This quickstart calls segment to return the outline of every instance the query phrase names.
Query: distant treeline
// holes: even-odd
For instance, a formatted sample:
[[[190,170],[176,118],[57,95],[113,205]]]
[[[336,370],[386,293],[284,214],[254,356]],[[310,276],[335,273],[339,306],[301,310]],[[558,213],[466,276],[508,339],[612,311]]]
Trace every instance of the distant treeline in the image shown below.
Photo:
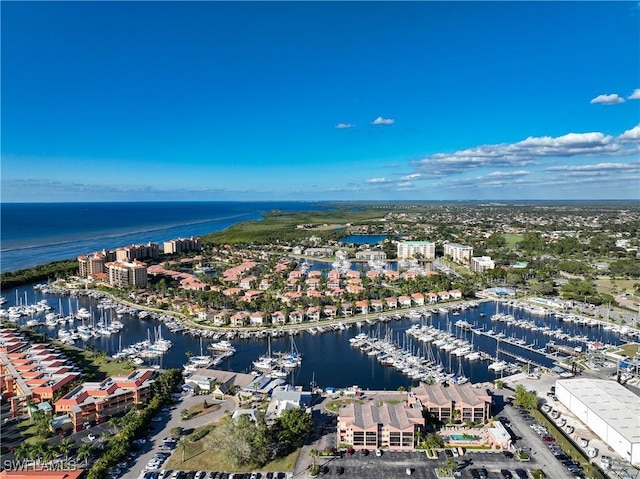
[[[3,290],[29,283],[64,277],[77,272],[79,263],[75,260],[62,260],[12,272],[0,273],[0,286]]]

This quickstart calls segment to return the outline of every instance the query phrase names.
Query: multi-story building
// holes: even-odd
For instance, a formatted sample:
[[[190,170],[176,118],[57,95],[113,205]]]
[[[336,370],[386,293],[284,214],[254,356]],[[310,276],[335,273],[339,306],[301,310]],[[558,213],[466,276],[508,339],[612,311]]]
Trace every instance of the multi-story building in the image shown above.
[[[490,269],[495,269],[495,262],[488,256],[484,256],[480,257],[471,257],[471,270],[478,273],[482,273]]]
[[[338,421],[337,447],[351,446],[355,449],[371,449],[382,448],[403,451],[414,449],[416,437],[416,433],[424,428],[424,420],[422,409],[418,407],[411,407],[401,403],[394,404],[386,403],[381,404],[377,402],[353,403],[340,409]]]
[[[445,257],[448,256],[454,261],[468,265],[473,255],[473,247],[456,243],[444,243],[444,253]]]
[[[200,252],[202,249],[201,238],[196,236],[197,237],[175,239],[168,241],[164,242],[163,246],[163,250],[164,254],[171,254],[185,252]]]
[[[403,242],[399,242],[397,246],[397,255],[398,259],[407,259],[414,258],[418,255],[421,255],[425,259],[435,259],[435,243],[427,241],[405,241]]]
[[[95,252],[88,255],[82,255],[77,258],[79,265],[79,276],[85,278],[91,277],[105,272],[106,254]]]
[[[55,413],[67,414],[71,420],[75,432],[82,430],[84,422],[104,422],[110,417],[128,410],[134,405],[146,405],[152,396],[152,386],[155,373],[153,369],[140,369],[131,372],[128,376],[112,376],[100,382],[86,382],[78,386],[55,402]]]
[[[28,413],[27,406],[29,402],[40,403],[53,400],[54,396],[63,388],[77,380],[80,375],[73,364],[68,361],[61,353],[55,352],[48,344],[32,344],[23,340],[12,330],[5,329],[0,331],[0,343],[11,345],[10,348],[0,348],[0,391],[3,397],[9,401],[12,416],[16,417]]]
[[[376,261],[380,260],[384,261],[387,257],[385,251],[375,250],[367,250],[363,251],[356,252],[355,258],[359,260]]]
[[[148,282],[147,267],[145,263],[135,260],[132,262],[123,262],[119,261],[107,263],[105,264],[108,284],[119,288],[136,287],[146,287]]]
[[[419,386],[412,388],[409,397],[408,404],[422,408],[424,412],[433,418],[445,422],[457,419],[464,422],[482,423],[491,417],[491,396],[487,395],[485,390],[472,387],[470,383],[458,385],[430,384],[421,383]]]
[[[145,244],[132,245],[116,249],[116,261],[126,262],[130,262],[134,260],[153,259],[159,258],[159,244],[150,242]]]

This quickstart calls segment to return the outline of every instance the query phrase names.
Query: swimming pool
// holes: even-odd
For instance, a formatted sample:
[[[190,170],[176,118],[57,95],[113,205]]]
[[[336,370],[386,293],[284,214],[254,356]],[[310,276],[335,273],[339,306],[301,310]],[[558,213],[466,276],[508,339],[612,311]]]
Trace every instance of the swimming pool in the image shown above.
[[[455,434],[451,434],[451,440],[455,441],[464,442],[470,442],[477,441],[479,436],[471,435]]]

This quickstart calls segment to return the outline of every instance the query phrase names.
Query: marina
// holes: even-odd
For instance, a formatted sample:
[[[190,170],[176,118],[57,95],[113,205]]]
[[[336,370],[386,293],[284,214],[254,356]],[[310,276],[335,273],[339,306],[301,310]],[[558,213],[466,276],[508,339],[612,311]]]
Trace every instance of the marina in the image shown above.
[[[578,346],[585,349],[596,343],[616,345],[629,338],[620,327],[612,327],[596,321],[592,324],[525,309],[514,302],[485,301],[418,309],[411,312],[396,311],[381,315],[366,315],[351,321],[337,321],[332,324],[315,323],[290,329],[268,328],[257,330],[202,330],[182,324],[170,316],[125,307],[105,298],[103,294],[82,290],[66,297],[46,287],[34,289],[32,285],[4,292],[7,301],[3,309],[6,319],[30,328],[57,339],[60,330],[75,331],[74,344],[81,347],[90,345],[124,361],[128,356],[136,363],[158,368],[215,367],[243,372],[255,370],[255,362],[263,358],[270,347],[274,362],[260,371],[289,379],[296,384],[308,384],[314,376],[318,384],[338,387],[357,384],[364,388],[387,390],[411,386],[421,380],[452,380],[457,376],[476,382],[491,381],[527,364],[531,366],[552,367],[562,356],[550,349],[561,347],[573,350]],[[352,347],[350,340],[360,334],[376,340],[375,353]],[[401,368],[381,363],[384,354],[402,356],[407,364]],[[45,316],[52,313],[66,319],[65,325],[47,326]],[[504,321],[492,320],[496,312],[506,315]],[[69,316],[74,316],[74,323],[68,324]]]

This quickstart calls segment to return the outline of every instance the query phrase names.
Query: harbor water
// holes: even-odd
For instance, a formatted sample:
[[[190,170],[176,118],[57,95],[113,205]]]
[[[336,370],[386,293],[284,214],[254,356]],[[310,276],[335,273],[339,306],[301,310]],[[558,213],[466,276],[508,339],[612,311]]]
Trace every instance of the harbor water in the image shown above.
[[[492,360],[480,360],[470,361],[439,348],[432,343],[425,343],[405,333],[410,328],[416,329],[432,327],[451,334],[452,338],[464,339],[476,350],[511,363],[531,361],[531,365],[554,366],[555,359],[534,351],[543,348],[551,341],[567,348],[586,347],[589,341],[599,341],[606,344],[621,344],[622,336],[599,323],[589,326],[567,321],[560,321],[553,315],[539,315],[510,304],[486,301],[477,303],[477,307],[445,312],[432,312],[428,317],[412,318],[406,315],[401,319],[378,323],[364,317],[357,323],[345,324],[344,329],[313,334],[302,329],[294,336],[285,335],[270,338],[272,351],[289,351],[294,345],[303,357],[301,366],[291,371],[289,379],[293,384],[307,386],[313,381],[320,387],[345,387],[356,385],[364,389],[395,390],[401,387],[407,388],[418,383],[394,368],[380,364],[375,356],[369,355],[351,345],[348,340],[361,333],[369,337],[392,342],[417,356],[434,357],[449,373],[462,373],[474,383],[494,380],[505,373],[489,370]],[[187,331],[173,333],[159,319],[142,319],[134,315],[125,314],[119,319],[125,326],[119,333],[76,341],[78,347],[92,346],[111,355],[137,342],[147,339],[153,340],[160,336],[172,342],[172,348],[159,358],[147,360],[146,364],[169,368],[181,368],[191,355],[207,354],[208,347],[215,339],[200,337]],[[4,309],[21,304],[34,304],[43,300],[64,316],[83,308],[91,312],[91,318],[65,327],[72,328],[84,324],[98,323],[101,319],[107,322],[116,318],[113,308],[99,308],[97,299],[83,296],[73,297],[41,292],[28,285],[3,292],[7,300]],[[250,373],[253,361],[267,352],[268,342],[266,337],[236,338],[229,339],[237,350],[236,354],[220,363],[217,368]],[[57,337],[59,327],[51,327],[41,324],[32,328],[51,337]],[[44,321],[44,312],[18,319],[17,324],[25,325],[28,319]],[[497,313],[510,315],[516,322],[512,324],[491,319]],[[545,330],[534,331],[522,326],[532,323]],[[513,344],[518,338],[527,348]],[[458,327],[465,322],[466,328]]]

